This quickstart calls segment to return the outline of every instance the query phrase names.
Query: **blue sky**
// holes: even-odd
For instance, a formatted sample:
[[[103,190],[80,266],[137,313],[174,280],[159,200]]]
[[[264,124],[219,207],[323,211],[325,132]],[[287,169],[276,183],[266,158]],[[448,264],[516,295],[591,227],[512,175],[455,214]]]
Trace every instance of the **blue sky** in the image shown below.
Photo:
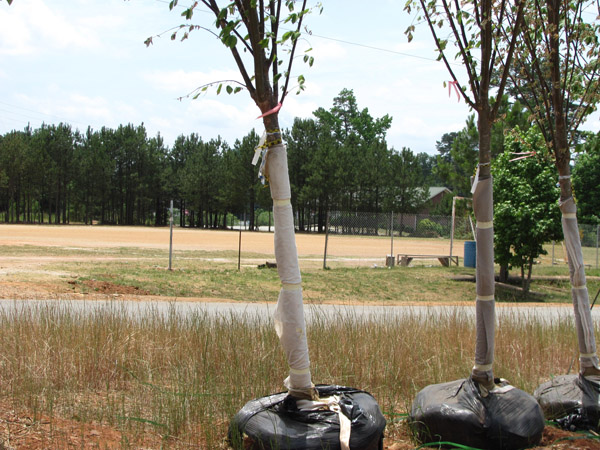
[[[183,23],[181,8],[169,12],[167,0],[14,0],[11,6],[0,0],[0,133],[23,128],[29,123],[35,128],[42,123],[66,122],[83,131],[89,126],[95,129],[129,123],[144,123],[151,137],[160,132],[169,146],[179,134],[197,133],[205,140],[220,136],[231,144],[254,128],[262,134],[262,122],[255,119],[260,113],[245,91],[232,96],[212,90],[195,100],[176,100],[201,84],[222,79],[240,79],[230,54],[208,33],[197,31],[185,42],[171,41],[168,33],[146,48],[145,39]],[[306,76],[306,90],[299,95],[289,94],[279,115],[282,127],[290,127],[294,117],[310,117],[317,107],[331,108],[334,97],[344,88],[353,89],[360,108],[367,108],[375,118],[389,113],[394,119],[388,134],[388,144],[396,148],[409,147],[416,152],[435,153],[435,142],[445,133],[461,129],[469,112],[464,102],[449,94],[443,84],[449,77],[443,64],[435,61],[432,40],[426,28],[417,29],[416,39],[409,44],[403,32],[413,19],[402,10],[404,2],[397,0],[377,0],[368,4],[363,1],[325,0],[323,13],[307,16],[306,23],[313,33],[305,44],[313,48],[314,65],[310,68],[298,60],[293,73]],[[193,22],[210,27],[214,21],[210,13],[196,12]],[[596,115],[584,128],[598,130],[600,123]]]

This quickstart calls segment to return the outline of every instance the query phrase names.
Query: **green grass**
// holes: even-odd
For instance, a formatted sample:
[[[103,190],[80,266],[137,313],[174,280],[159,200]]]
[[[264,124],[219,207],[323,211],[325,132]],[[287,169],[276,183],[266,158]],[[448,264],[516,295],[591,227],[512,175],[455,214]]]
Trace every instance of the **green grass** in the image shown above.
[[[3,278],[4,282],[54,283],[57,293],[72,292],[95,293],[91,281],[107,282],[117,287],[134,287],[148,294],[169,297],[204,297],[240,301],[275,301],[280,287],[276,269],[258,269],[258,263],[274,259],[262,254],[243,254],[242,268],[237,270],[237,252],[178,251],[174,253],[172,271],[167,271],[168,257],[162,250],[131,248],[96,249],[74,249],[54,247],[14,246],[0,248],[0,256],[19,258],[33,258],[33,263],[21,270],[6,273]],[[389,302],[447,302],[470,301],[474,298],[474,284],[451,280],[455,276],[474,275],[474,269],[454,266],[445,269],[435,261],[421,262],[413,267],[396,267],[392,269],[368,266],[351,266],[339,263],[332,264],[330,270],[322,270],[322,266],[306,258],[300,260],[306,301],[315,303],[328,302],[366,302],[379,304]],[[541,294],[524,299],[512,292],[498,291],[498,301],[570,302],[570,290],[568,280],[539,279],[535,277],[568,277],[567,264],[539,264],[534,266],[532,290]],[[600,286],[600,269],[587,268],[588,288],[592,299]],[[512,271],[511,275],[518,276],[518,271]]]

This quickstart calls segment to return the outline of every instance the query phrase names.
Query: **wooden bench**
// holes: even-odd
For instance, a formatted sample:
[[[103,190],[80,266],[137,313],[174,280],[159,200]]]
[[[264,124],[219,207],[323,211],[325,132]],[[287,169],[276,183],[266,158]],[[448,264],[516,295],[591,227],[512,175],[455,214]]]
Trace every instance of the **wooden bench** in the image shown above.
[[[409,266],[409,265],[413,259],[437,259],[443,266],[448,267],[453,263],[458,266],[458,256],[440,255],[419,255],[401,254],[397,254],[397,265],[404,266]]]

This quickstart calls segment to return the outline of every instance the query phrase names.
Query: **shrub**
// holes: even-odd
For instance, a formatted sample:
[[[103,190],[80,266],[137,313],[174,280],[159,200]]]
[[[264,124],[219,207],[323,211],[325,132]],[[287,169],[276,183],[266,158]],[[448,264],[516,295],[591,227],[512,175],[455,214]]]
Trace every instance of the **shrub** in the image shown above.
[[[443,233],[443,227],[439,224],[429,219],[423,219],[418,223],[417,228],[417,234],[424,237],[440,237]]]

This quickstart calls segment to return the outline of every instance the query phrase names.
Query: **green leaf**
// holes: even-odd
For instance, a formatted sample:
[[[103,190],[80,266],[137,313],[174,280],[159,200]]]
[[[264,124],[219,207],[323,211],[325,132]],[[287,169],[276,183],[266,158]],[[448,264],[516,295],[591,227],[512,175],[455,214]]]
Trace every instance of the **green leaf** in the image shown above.
[[[238,87],[235,88],[233,92],[235,94],[241,91],[242,89],[242,88],[238,86]]]
[[[233,35],[229,34],[225,36],[224,36],[222,40],[223,44],[229,48],[233,48],[235,47],[237,43],[237,38]]]
[[[222,83],[221,85],[220,83],[217,89],[217,95],[219,95],[221,91],[222,87]]]
[[[229,85],[227,85],[226,88],[226,90],[228,94],[232,94],[233,92],[233,88]]]
[[[169,9],[172,10],[173,10],[174,7],[178,4],[178,0],[173,0],[171,1],[170,1],[169,5]]]

